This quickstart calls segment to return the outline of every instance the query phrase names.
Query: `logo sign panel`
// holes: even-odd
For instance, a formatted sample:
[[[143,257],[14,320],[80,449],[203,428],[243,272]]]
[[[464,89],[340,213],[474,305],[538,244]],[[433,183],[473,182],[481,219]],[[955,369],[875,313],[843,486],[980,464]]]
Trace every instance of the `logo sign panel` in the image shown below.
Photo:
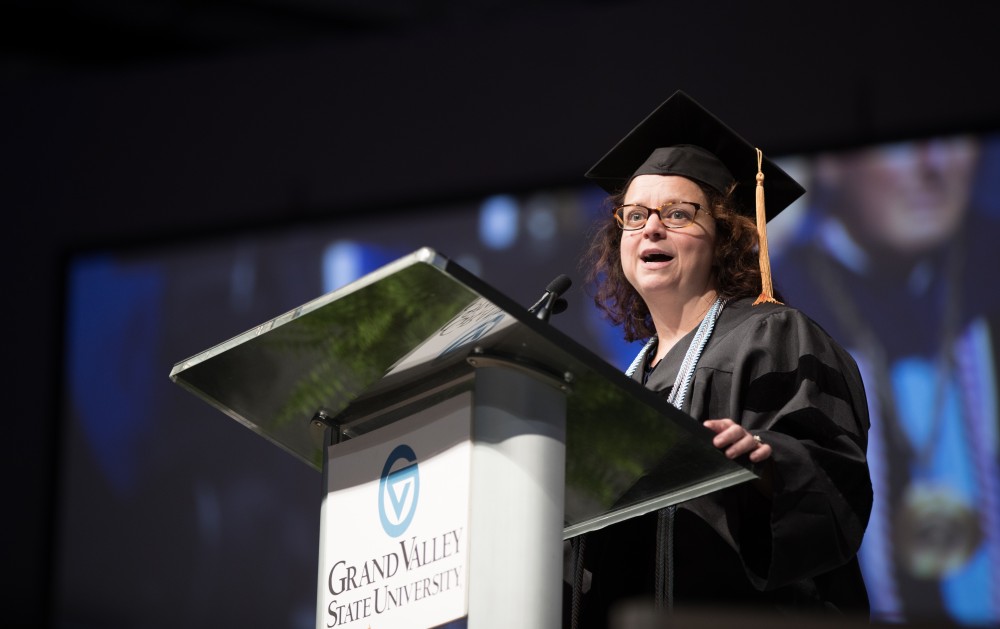
[[[415,513],[419,494],[419,476],[416,455],[411,447],[405,444],[400,444],[392,451],[383,468],[379,483],[379,515],[383,529],[388,536],[395,538],[405,533]],[[394,469],[395,464],[402,460],[408,464],[404,467]]]
[[[316,627],[375,628],[381,629],[435,627],[468,615],[467,567],[468,563],[469,477],[471,454],[471,393],[464,393],[398,422],[328,449],[327,492],[321,511],[321,548]]]

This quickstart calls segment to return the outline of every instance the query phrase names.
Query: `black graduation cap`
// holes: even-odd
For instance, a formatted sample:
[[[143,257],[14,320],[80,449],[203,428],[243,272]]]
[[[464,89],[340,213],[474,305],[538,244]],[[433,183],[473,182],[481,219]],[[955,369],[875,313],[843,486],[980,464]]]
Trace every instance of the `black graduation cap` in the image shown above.
[[[633,177],[646,174],[680,175],[707,185],[724,194],[734,181],[738,184],[734,193],[738,211],[757,221],[762,282],[762,292],[756,303],[774,302],[766,235],[766,223],[803,194],[805,189],[757,149],[682,91],[677,91],[634,128],[584,175],[612,194],[623,191]],[[766,181],[768,204],[764,203],[764,185]]]
[[[612,194],[622,191],[633,177],[644,174],[681,175],[697,181],[724,193],[734,181],[739,182],[735,194],[739,210],[751,218],[755,217],[755,195],[757,168],[757,149],[682,91],[677,91],[634,128],[584,175]],[[804,188],[765,156],[761,164],[767,195],[766,219],[770,220],[804,193]]]

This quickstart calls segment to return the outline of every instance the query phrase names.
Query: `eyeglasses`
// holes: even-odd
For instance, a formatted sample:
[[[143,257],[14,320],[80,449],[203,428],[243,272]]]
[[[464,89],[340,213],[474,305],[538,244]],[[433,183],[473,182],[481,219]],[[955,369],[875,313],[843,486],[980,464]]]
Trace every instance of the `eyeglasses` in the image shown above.
[[[624,230],[630,231],[642,229],[646,224],[651,213],[656,213],[665,227],[672,229],[685,228],[692,224],[698,211],[703,209],[700,204],[691,202],[671,202],[656,208],[651,208],[636,204],[630,204],[619,206],[614,209],[614,215],[620,227]]]

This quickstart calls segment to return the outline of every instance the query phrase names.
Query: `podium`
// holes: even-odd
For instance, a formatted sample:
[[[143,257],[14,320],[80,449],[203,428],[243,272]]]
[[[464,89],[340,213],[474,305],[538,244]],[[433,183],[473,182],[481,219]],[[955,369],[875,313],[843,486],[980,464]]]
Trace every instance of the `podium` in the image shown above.
[[[750,468],[728,459],[711,444],[711,432],[438,252],[425,247],[362,278],[174,365],[170,379],[323,474],[316,627],[559,627],[561,620],[563,540],[757,477]]]

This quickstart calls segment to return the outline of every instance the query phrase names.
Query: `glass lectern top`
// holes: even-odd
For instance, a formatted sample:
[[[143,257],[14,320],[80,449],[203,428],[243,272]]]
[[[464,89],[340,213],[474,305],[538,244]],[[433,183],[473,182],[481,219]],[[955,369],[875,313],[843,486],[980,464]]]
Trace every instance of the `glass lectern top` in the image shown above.
[[[334,419],[348,437],[374,429],[380,424],[364,421],[362,409],[374,399],[384,406],[396,390],[432,390],[437,383],[461,381],[474,371],[470,357],[497,357],[567,385],[566,455],[566,537],[754,478],[754,472],[711,447],[711,432],[613,368],[597,356],[432,249],[422,248],[336,291],[327,294],[175,365],[170,379],[315,468],[321,469],[324,453],[324,429],[315,419]]]

